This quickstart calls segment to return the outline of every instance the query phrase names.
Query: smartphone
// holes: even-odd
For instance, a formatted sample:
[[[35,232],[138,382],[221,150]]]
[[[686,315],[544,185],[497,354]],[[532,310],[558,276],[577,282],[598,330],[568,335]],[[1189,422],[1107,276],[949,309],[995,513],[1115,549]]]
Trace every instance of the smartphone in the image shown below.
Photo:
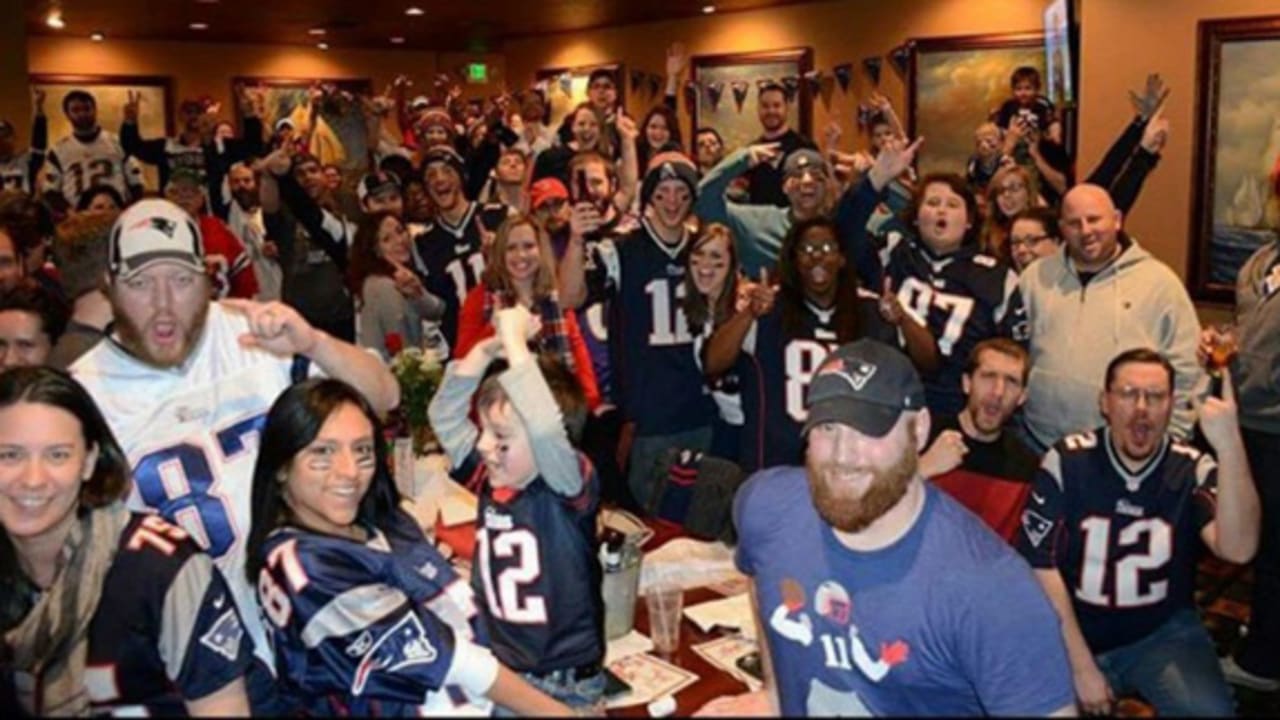
[[[621,696],[631,691],[631,686],[606,667],[603,671],[605,679],[605,686],[603,692],[603,696],[607,701]]]
[[[1222,372],[1210,372],[1210,381],[1209,394],[1214,397],[1221,399],[1223,396],[1223,386],[1224,378]]]
[[[575,173],[576,195],[575,202],[594,202],[589,193],[585,170],[580,169]]]
[[[737,667],[744,672],[762,682],[764,681],[762,667],[759,652],[753,652],[740,657],[736,662]]]

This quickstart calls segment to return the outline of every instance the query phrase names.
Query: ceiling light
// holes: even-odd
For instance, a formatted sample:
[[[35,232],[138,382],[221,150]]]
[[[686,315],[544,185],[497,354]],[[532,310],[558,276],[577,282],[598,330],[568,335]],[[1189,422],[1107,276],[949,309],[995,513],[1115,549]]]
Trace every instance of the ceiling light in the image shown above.
[[[208,24],[203,22],[191,22],[188,27],[192,30],[200,31],[208,29]]]
[[[321,27],[313,27],[308,30],[308,34],[315,36],[324,36],[327,32],[325,28]]]
[[[90,34],[90,39],[94,42],[102,42],[106,39],[104,33],[100,32],[94,32]]]
[[[702,12],[705,14],[712,14],[716,12],[716,6],[711,4],[702,6]]]
[[[46,22],[47,26],[54,29],[62,29],[65,27],[65,23],[63,19],[61,9],[55,7],[54,9],[51,9],[47,17]]]
[[[394,36],[389,39],[392,44],[405,44],[405,38],[401,36]]]
[[[323,51],[327,51],[329,49],[329,45],[324,42],[320,42],[315,46],[319,49]]]
[[[418,7],[414,6],[406,9],[405,14],[409,16],[421,16],[425,14],[423,10]]]

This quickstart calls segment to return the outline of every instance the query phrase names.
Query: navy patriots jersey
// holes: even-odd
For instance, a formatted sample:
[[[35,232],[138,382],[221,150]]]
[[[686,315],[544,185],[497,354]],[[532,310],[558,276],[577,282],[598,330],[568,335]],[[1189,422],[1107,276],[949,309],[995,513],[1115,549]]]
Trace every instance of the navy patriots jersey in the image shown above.
[[[1084,637],[1095,654],[1136,642],[1150,634],[1178,610],[1193,607],[1194,576],[1201,529],[1214,518],[1217,465],[1213,457],[1167,436],[1158,451],[1137,472],[1128,470],[1119,458],[1106,427],[1096,431],[1068,436],[1054,445],[1044,457],[1024,512],[1018,546],[1033,568],[1058,568],[1068,589]]]
[[[258,578],[258,596],[274,652],[281,694],[300,709],[313,715],[417,715],[428,711],[456,715],[470,692],[473,698],[487,690],[497,669],[491,653],[473,641],[472,620],[476,615],[470,590],[420,531],[416,532],[372,529],[367,543],[285,527],[275,530],[265,542],[266,564]],[[398,515],[400,525],[413,522]]]
[[[617,240],[605,239],[591,246],[586,259],[585,278],[588,290],[587,304],[609,300],[608,322],[615,397],[626,419],[636,423],[636,435],[665,435],[711,425],[715,409],[692,352],[693,336],[683,309],[688,238],[673,246],[664,245],[645,219],[641,227]]]
[[[439,217],[413,240],[415,253],[414,261],[418,271],[424,276],[424,289],[446,301],[446,310],[440,326],[451,348],[456,344],[457,319],[461,306],[470,290],[478,285],[485,267],[484,250],[484,233],[494,233],[510,213],[508,207],[501,204],[485,204],[471,203],[457,226],[450,225]]]
[[[582,480],[582,491],[571,499],[555,493],[539,475],[521,489],[491,487],[488,481],[488,470],[475,449],[452,471],[454,478],[466,484],[478,497],[476,547],[471,582],[475,595],[483,600],[484,616],[494,655],[507,666],[519,672],[545,673],[600,662],[604,657],[603,606],[596,525],[600,490],[599,477],[587,456],[577,453]]]
[[[134,514],[123,533],[112,565],[104,581],[102,600],[89,628],[89,649],[84,682],[95,714],[186,715],[184,700],[204,698],[244,675],[252,661],[252,645],[243,628],[235,602],[222,575],[184,530],[152,514]]]
[[[804,441],[800,433],[807,416],[806,399],[808,386],[814,374],[829,352],[839,346],[833,310],[824,310],[805,304],[803,333],[799,337],[785,338],[782,324],[782,309],[780,301],[768,314],[758,319],[743,342],[743,354],[739,359],[740,384],[745,417],[741,464],[746,473],[773,466],[803,464]],[[897,329],[885,322],[879,315],[876,296],[859,289],[858,310],[862,336],[878,340],[895,347],[900,346]]]
[[[1025,344],[1028,330],[1016,273],[1006,264],[980,252],[973,246],[966,246],[944,257],[937,257],[922,241],[901,232],[891,231],[885,235],[886,243],[880,250],[880,260],[904,308],[925,322],[937,341],[942,366],[935,373],[924,378],[928,408],[935,414],[956,415],[966,405],[960,378],[972,350],[980,341],[997,336],[1010,337]]]

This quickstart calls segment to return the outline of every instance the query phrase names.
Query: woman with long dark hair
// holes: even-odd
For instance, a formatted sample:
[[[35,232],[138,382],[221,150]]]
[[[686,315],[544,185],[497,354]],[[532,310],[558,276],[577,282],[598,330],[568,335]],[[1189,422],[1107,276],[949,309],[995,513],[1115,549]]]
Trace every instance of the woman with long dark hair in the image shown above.
[[[4,632],[3,684],[14,687],[21,710],[31,715],[133,714],[243,716],[250,713],[243,678],[253,655],[224,578],[185,532],[156,516],[130,513],[122,503],[132,483],[129,464],[100,412],[84,388],[62,371],[41,367],[21,367],[0,374],[0,627]]]
[[[678,117],[675,109],[666,104],[658,104],[649,110],[640,125],[640,133],[637,142],[638,166],[642,174],[647,171],[649,161],[655,155],[666,150],[676,150],[685,153]]]
[[[445,301],[427,291],[413,269],[411,240],[405,226],[398,217],[388,211],[362,216],[355,235],[348,268],[349,289],[358,299],[360,307],[359,346],[377,349],[388,360],[392,354],[387,345],[387,335],[398,334],[405,346],[421,346],[423,321],[438,321],[445,312]]]
[[[776,289],[768,287],[768,275],[761,276],[761,284],[708,341],[704,368],[710,378],[729,370],[742,354],[744,358],[741,387],[746,420],[742,445],[741,463],[746,471],[801,462],[803,443],[800,432],[807,415],[804,401],[808,383],[828,353],[840,345],[866,336],[903,349],[923,372],[932,372],[937,356],[936,344],[923,323],[904,311],[889,292],[882,297],[861,289],[840,245],[834,220],[819,216],[794,223],[783,240],[779,260],[780,283]]]
[[[569,709],[528,685],[473,640],[474,596],[409,516],[400,510],[377,417],[368,402],[352,387],[332,379],[312,379],[288,388],[273,404],[262,431],[254,478],[246,573],[255,585],[271,636],[281,694],[309,714],[414,715],[424,712],[458,715],[451,688],[475,698],[488,698],[523,715],[569,715]]]

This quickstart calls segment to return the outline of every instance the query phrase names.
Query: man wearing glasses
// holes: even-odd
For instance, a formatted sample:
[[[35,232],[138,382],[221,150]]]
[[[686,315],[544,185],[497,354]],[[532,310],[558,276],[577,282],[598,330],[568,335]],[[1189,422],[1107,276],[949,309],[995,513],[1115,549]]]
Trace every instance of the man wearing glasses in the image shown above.
[[[1069,433],[1100,425],[1102,418],[1095,400],[1106,364],[1121,351],[1137,347],[1151,347],[1167,358],[1176,371],[1171,424],[1173,435],[1189,439],[1195,416],[1188,398],[1203,374],[1196,357],[1200,328],[1195,309],[1180,278],[1122,231],[1122,215],[1104,188],[1088,183],[1075,186],[1064,198],[1059,226],[1067,249],[1031,264],[1018,279],[1029,322],[1032,364],[1024,419],[1028,443],[1041,452]]]
[[[1106,423],[1096,430],[1070,435],[1054,444],[1043,459],[1024,512],[1018,544],[1059,615],[1080,709],[1087,714],[1109,714],[1118,694],[1137,691],[1162,716],[1230,716],[1235,710],[1212,641],[1196,613],[1193,594],[1200,542],[1226,562],[1248,563],[1257,548],[1260,520],[1259,500],[1251,476],[1238,423],[1234,392],[1226,381],[1222,398],[1209,396],[1198,409],[1201,428],[1217,459],[1171,437],[1168,432],[1174,408],[1175,369],[1165,357],[1152,349],[1140,348],[1121,353],[1108,364],[1098,402]]]

